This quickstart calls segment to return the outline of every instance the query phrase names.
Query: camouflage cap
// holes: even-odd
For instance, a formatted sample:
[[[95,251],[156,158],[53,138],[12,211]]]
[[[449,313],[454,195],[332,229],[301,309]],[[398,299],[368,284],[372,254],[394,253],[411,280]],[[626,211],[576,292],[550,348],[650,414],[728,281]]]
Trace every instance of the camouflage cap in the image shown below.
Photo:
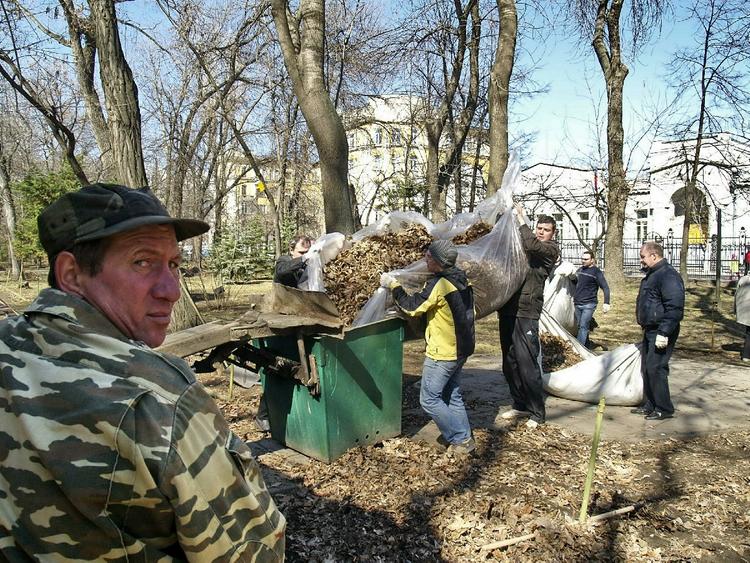
[[[154,195],[149,188],[132,189],[121,185],[97,183],[63,195],[42,211],[37,220],[40,241],[48,256],[52,257],[78,243],[107,237],[146,225],[170,224],[174,226],[176,237],[178,241],[205,233],[209,228],[208,224],[200,220],[176,218],[172,218],[164,206]]]

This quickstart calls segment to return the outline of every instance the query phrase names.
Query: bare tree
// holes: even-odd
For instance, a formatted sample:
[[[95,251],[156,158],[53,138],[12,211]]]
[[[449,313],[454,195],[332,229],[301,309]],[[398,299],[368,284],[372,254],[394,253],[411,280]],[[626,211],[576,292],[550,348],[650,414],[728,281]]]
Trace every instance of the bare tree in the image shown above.
[[[271,0],[272,12],[286,67],[291,79],[294,91],[303,114],[314,139],[319,154],[326,231],[354,232],[355,224],[348,180],[348,145],[342,121],[329,94],[324,72],[325,44],[325,0],[301,0],[297,12],[293,14],[287,0]]]
[[[500,188],[509,157],[508,110],[510,87],[514,64],[518,26],[517,13],[515,0],[497,0],[500,30],[494,61],[491,72],[488,94],[489,100],[489,115],[490,123],[489,142],[490,150],[487,192],[491,194],[496,192]]]
[[[692,133],[695,137],[689,143],[692,154],[687,155],[687,149],[683,147],[688,172],[684,196],[684,216],[679,267],[681,276],[687,281],[687,260],[691,226],[694,222],[694,204],[696,188],[701,167],[701,154],[705,135],[713,129],[721,130],[722,125],[734,122],[742,129],[746,127],[747,113],[750,103],[750,89],[748,61],[750,57],[750,7],[745,0],[695,0],[689,8],[689,20],[696,25],[696,33],[692,37],[694,45],[680,49],[674,55],[670,79],[680,98],[689,98],[690,103],[695,105],[693,117],[679,128],[679,134],[683,137]]]
[[[630,192],[630,184],[627,180],[623,157],[624,136],[623,119],[623,92],[625,80],[629,71],[624,61],[622,32],[625,24],[622,20],[623,9],[625,0],[599,0],[595,2],[582,1],[575,4],[574,8],[578,23],[584,35],[591,34],[593,48],[605,81],[607,96],[607,165],[608,206],[607,235],[605,242],[605,257],[610,285],[621,288],[625,281],[623,266],[623,235],[626,203]],[[646,38],[658,28],[668,0],[631,0],[629,14],[625,21],[629,24],[631,45],[634,53]]]

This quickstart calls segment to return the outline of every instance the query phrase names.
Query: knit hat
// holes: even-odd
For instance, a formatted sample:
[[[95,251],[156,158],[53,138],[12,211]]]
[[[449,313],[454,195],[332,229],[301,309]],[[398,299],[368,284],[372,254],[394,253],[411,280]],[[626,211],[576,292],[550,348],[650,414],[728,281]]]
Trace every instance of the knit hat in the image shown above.
[[[200,220],[176,218],[172,218],[164,206],[153,194],[149,188],[132,189],[121,185],[99,183],[84,187],[79,190],[65,194],[42,211],[37,220],[41,244],[50,258],[78,243],[104,238],[146,225],[168,224],[173,226],[178,241],[205,233],[209,228],[208,224]]]
[[[448,240],[436,240],[431,243],[428,248],[428,251],[433,259],[439,263],[442,267],[449,267],[455,265],[457,257],[457,250],[454,244]]]

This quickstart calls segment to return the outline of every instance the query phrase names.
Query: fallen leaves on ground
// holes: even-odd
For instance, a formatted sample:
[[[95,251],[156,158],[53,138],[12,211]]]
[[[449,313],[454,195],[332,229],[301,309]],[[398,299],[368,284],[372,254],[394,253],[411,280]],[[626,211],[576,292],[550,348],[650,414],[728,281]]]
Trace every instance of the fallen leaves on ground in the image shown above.
[[[598,514],[635,504],[636,511],[595,525],[577,523],[590,451],[590,438],[548,423],[531,432],[522,425],[510,425],[499,428],[474,430],[478,448],[473,456],[456,457],[439,448],[401,437],[386,440],[379,445],[349,450],[333,463],[294,464],[278,452],[261,455],[261,467],[275,499],[287,519],[287,561],[653,561],[742,560],[750,557],[750,469],[749,432],[745,430],[688,439],[635,442],[601,441],[588,514]],[[252,443],[264,437],[253,426],[251,413],[256,410],[258,390],[237,388],[231,402],[226,396],[226,386],[217,377],[200,376],[225,413],[236,433]],[[536,537],[508,547],[482,550],[484,545],[533,533]],[[411,381],[404,387],[405,413],[414,418],[415,389]],[[428,422],[423,414],[417,424]]]

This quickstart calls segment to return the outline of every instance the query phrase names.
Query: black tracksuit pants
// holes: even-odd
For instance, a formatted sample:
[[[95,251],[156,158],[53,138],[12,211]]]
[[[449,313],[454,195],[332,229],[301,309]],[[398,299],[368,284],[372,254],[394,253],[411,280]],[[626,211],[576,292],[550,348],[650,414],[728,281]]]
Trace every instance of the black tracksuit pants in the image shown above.
[[[540,350],[538,319],[519,318],[506,316],[500,316],[499,321],[502,356],[502,371],[508,383],[514,409],[532,412],[531,419],[539,423],[545,422],[546,413],[544,402],[544,394],[541,368],[538,361]]]

